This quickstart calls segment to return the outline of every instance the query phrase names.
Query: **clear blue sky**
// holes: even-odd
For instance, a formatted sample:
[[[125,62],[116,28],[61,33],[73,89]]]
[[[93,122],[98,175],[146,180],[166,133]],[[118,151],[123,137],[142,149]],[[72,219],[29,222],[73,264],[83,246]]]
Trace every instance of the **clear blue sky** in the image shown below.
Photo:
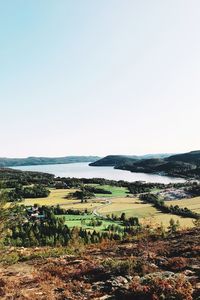
[[[196,0],[140,0],[69,0],[12,0],[6,1],[0,0],[0,137],[1,141],[0,156],[21,157],[32,155],[51,156],[95,154],[100,155],[111,154],[134,154],[168,152],[183,152],[200,148],[200,140],[199,136],[200,122],[200,2]]]

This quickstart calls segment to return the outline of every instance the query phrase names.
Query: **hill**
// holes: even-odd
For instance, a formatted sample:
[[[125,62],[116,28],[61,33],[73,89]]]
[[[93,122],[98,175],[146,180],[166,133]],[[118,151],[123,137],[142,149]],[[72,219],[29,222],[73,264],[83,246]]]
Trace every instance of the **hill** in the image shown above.
[[[131,161],[116,165],[115,168],[124,170],[128,170],[132,172],[155,173],[160,173],[164,175],[183,177],[190,178],[200,178],[200,151],[192,151],[192,152],[181,154],[173,155],[162,159],[158,158],[150,159],[144,159],[136,161]]]
[[[199,257],[200,253],[199,246],[199,240],[200,236],[198,228],[190,230],[183,231],[164,238],[160,237],[150,236],[146,239],[140,239],[135,236],[135,239],[123,243],[119,241],[114,242],[108,241],[103,243],[85,246],[77,240],[72,243],[70,247],[38,248],[14,248],[4,251],[0,250],[0,256],[3,263],[0,264],[0,272],[1,276],[0,285],[0,295],[2,300],[16,299],[23,300],[39,299],[50,300],[61,300],[65,299],[74,300],[92,299],[97,300],[103,299],[118,300],[180,299],[181,300],[188,300],[199,299],[200,291],[199,280],[200,262]]]
[[[133,156],[117,155],[109,155],[101,159],[96,161],[89,164],[91,166],[118,166],[116,165],[132,162],[134,162],[139,159],[138,158],[137,156]]]
[[[98,156],[68,156],[64,157],[38,157],[18,158],[0,158],[0,167],[10,167],[19,166],[36,165],[40,165],[59,164],[78,163],[79,162],[92,162],[97,160],[100,159]]]
[[[91,166],[112,166],[114,167],[119,165],[128,164],[130,163],[131,164],[137,161],[142,159],[163,158],[170,156],[170,154],[147,154],[142,156],[132,155],[109,155],[96,161],[89,164]]]
[[[173,161],[180,161],[188,163],[200,164],[200,150],[196,150],[198,151],[193,151],[186,153],[181,154],[173,155],[167,158],[169,159],[166,160]]]

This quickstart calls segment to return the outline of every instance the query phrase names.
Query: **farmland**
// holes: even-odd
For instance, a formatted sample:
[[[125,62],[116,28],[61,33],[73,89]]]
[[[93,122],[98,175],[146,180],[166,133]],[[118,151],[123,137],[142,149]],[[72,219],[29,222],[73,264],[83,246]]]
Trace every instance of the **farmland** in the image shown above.
[[[153,224],[156,225],[163,223],[164,226],[167,227],[171,218],[180,222],[181,227],[193,227],[193,219],[189,218],[184,218],[175,215],[162,213],[155,208],[152,204],[143,203],[140,199],[129,195],[127,188],[104,185],[92,185],[101,188],[111,192],[113,194],[95,194],[94,198],[90,199],[85,203],[81,203],[80,199],[74,199],[70,195],[77,190],[75,189],[51,189],[48,197],[46,198],[26,199],[21,203],[27,206],[34,205],[34,204],[52,206],[61,205],[59,206],[65,209],[75,209],[83,211],[87,209],[90,215],[84,216],[71,216],[69,215],[65,216],[66,224],[70,227],[76,226],[85,228],[86,229],[97,229],[88,225],[88,220],[98,217],[92,213],[95,211],[98,212],[98,215],[106,217],[107,216],[115,215],[119,218],[122,213],[125,213],[127,218],[132,217],[138,217],[141,223],[149,221]],[[198,212],[200,211],[200,197],[195,197],[197,198],[180,200],[166,202],[170,205],[178,205],[181,207],[187,207]],[[102,225],[97,228],[100,230],[104,230],[110,223],[110,221],[103,219],[102,221]],[[83,218],[87,221],[82,222]]]
[[[92,211],[95,207],[100,206],[104,204],[104,201],[100,199],[96,199],[96,198],[92,199],[86,203],[81,203],[81,201],[77,199],[70,198],[70,194],[76,191],[75,189],[51,189],[50,191],[50,195],[46,198],[25,199],[21,204],[23,204],[27,206],[30,206],[36,204],[40,205],[53,206],[59,205],[63,208],[68,209],[72,209],[83,210],[87,209],[88,211]]]
[[[194,197],[194,198],[178,200],[167,202],[165,203],[168,204],[169,202],[169,205],[179,205],[179,206],[184,208],[185,207],[189,208],[189,209],[198,213],[200,213],[200,197]]]
[[[104,215],[110,214],[114,213],[112,214],[119,216],[122,214],[120,213],[125,213],[127,217],[138,217],[141,221],[142,222],[150,221],[155,225],[160,225],[162,221],[164,226],[168,226],[170,220],[172,217],[175,221],[179,221],[181,226],[184,227],[192,227],[193,225],[193,220],[190,218],[183,218],[175,215],[167,214],[162,213],[155,208],[150,204],[147,204],[142,202],[137,198],[130,198],[126,197],[128,198],[121,198],[113,199],[111,205],[99,209],[98,211]]]
[[[128,194],[129,193],[127,188],[114,186],[108,185],[100,185],[102,186],[96,185],[92,185],[95,187],[99,187],[108,191],[112,193],[112,194],[108,195],[110,194],[95,194],[97,198],[98,197],[126,197]]]
[[[105,231],[109,225],[114,225],[112,224],[119,226],[120,228],[124,228],[116,221],[102,220],[102,224],[99,226],[94,226],[89,223],[93,220],[95,220],[95,218],[94,214],[90,213],[92,214],[78,215],[62,215],[58,217],[64,217],[65,219],[65,225],[66,223],[69,228],[77,227],[81,227],[84,229],[88,230]]]

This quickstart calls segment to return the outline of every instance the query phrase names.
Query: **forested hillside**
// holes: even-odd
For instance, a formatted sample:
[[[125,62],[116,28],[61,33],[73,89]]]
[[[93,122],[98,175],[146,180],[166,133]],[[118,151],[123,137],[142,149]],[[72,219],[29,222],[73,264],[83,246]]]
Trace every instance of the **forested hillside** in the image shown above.
[[[145,159],[149,159],[158,158],[158,159],[165,158],[169,156],[169,154],[148,154],[140,156],[134,155],[109,155],[94,162],[90,163],[90,166],[116,166],[124,164],[131,164],[139,160]]]
[[[97,156],[67,156],[65,157],[38,157],[18,158],[0,158],[0,167],[9,167],[20,166],[35,165],[39,165],[58,164],[66,164],[70,163],[87,162],[92,162],[97,160],[100,158]]]
[[[156,158],[152,159],[146,159],[135,161],[131,161],[116,165],[115,168],[119,169],[128,170],[132,172],[156,173],[160,173],[164,175],[175,176],[179,177],[192,178],[200,178],[200,151],[195,151],[187,153],[174,155],[166,158],[160,159]]]

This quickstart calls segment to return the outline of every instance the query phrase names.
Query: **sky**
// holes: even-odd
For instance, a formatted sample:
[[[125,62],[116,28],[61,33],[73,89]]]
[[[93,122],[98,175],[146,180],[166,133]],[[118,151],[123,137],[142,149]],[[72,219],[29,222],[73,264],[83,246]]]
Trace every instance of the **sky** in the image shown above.
[[[55,156],[78,155],[134,154],[157,153],[177,153],[200,149],[200,33],[200,0],[194,0],[94,0],[0,0],[0,157]]]

